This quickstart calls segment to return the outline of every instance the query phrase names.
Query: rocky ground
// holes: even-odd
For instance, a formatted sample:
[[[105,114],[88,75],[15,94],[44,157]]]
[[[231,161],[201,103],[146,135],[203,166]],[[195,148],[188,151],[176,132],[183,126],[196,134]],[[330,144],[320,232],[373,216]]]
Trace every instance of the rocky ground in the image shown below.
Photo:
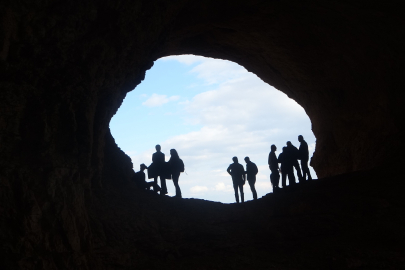
[[[170,269],[399,269],[405,267],[404,237],[405,219],[403,194],[404,182],[394,184],[395,179],[389,174],[371,171],[348,174],[314,181],[299,185],[295,189],[268,194],[257,201],[249,201],[243,204],[225,204],[195,199],[182,199],[163,197],[145,192],[136,197],[129,188],[122,193],[110,192],[111,199],[103,198],[104,205],[94,204],[94,215],[103,219],[93,221],[99,230],[94,232],[98,240],[93,255],[105,269],[130,269],[135,266],[147,269],[163,268]]]

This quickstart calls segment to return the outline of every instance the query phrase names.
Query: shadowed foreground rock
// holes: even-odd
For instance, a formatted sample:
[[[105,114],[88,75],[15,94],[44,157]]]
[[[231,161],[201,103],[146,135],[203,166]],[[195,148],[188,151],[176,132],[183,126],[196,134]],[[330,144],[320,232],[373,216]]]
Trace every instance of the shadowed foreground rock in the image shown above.
[[[362,173],[355,173],[314,181],[286,193],[269,194],[256,201],[250,201],[242,205],[218,203],[192,199],[161,198],[152,194],[141,194],[135,199],[132,192],[108,194],[108,198],[113,198],[113,203],[105,204],[106,200],[100,201],[94,209],[97,218],[102,218],[97,225],[101,230],[94,233],[100,247],[95,249],[94,256],[102,262],[97,268],[139,267],[144,268],[195,269],[400,269],[405,266],[404,247],[403,249],[405,219],[403,194],[404,182],[397,186],[397,192],[393,191],[390,184],[396,182],[392,175],[378,174],[376,170]],[[381,178],[384,179],[384,186],[379,185]]]
[[[206,269],[402,269],[405,265],[403,242],[405,238],[404,230],[405,220],[403,193],[404,182],[392,189],[395,179],[390,175],[380,175],[374,171],[343,175],[315,181],[299,186],[296,190],[267,195],[256,201],[250,201],[242,205],[217,203],[202,200],[162,197],[130,187],[119,191],[112,189],[95,190],[93,205],[90,209],[90,231],[84,232],[84,237],[91,238],[90,245],[80,250],[64,250],[65,241],[80,243],[81,239],[77,236],[61,240],[54,250],[34,249],[22,256],[5,249],[7,257],[2,260],[2,269],[17,269],[17,265],[25,269]],[[59,229],[55,228],[44,228],[56,234]],[[3,247],[11,247],[13,243],[2,242]],[[44,245],[56,245],[44,239]],[[21,244],[27,245],[28,239],[21,239]],[[381,177],[385,184],[380,186]]]
[[[403,163],[405,114],[404,100],[405,25],[403,1],[345,0],[340,1],[290,0],[283,1],[145,0],[69,1],[6,1],[0,3],[0,225],[1,267],[5,269],[108,269],[140,267],[197,268],[240,268],[249,265],[290,269],[301,268],[398,268],[403,265],[403,252],[398,243],[403,240],[403,206],[397,195],[404,190],[400,166],[387,166]],[[312,164],[322,181],[310,185],[306,190],[268,197],[241,207],[192,200],[176,201],[169,198],[154,198],[135,191],[129,181],[133,173],[131,160],[115,144],[109,130],[109,123],[125,96],[143,80],[145,73],[159,57],[187,53],[226,59],[239,63],[299,103],[311,119],[317,144]],[[259,212],[257,221],[248,211]],[[348,182],[358,183],[349,189]],[[375,170],[375,174],[358,171]]]

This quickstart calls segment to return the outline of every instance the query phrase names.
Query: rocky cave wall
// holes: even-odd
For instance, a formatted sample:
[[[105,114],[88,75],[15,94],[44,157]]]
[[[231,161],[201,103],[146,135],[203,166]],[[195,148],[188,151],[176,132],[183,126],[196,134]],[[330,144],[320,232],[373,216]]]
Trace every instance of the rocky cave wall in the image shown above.
[[[145,73],[157,58],[168,55],[188,53],[231,60],[240,64],[295,100],[305,109],[312,122],[317,144],[312,164],[320,177],[367,169],[396,160],[404,148],[403,136],[404,112],[403,70],[405,39],[402,1],[261,1],[257,0],[247,1],[127,1],[34,1],[5,1],[0,4],[1,23],[0,42],[0,164],[1,228],[2,248],[9,258],[24,256],[28,258],[38,250],[82,253],[95,248],[94,223],[97,218],[90,210],[100,198],[108,199],[103,192],[125,188],[133,171],[131,161],[116,145],[109,131],[108,123],[119,107],[126,94],[142,81]],[[73,260],[78,263],[89,258],[77,255]],[[20,266],[33,263],[26,259],[19,261]]]
[[[329,176],[351,171],[368,169],[380,164],[389,156],[396,157],[395,149],[404,147],[403,142],[395,142],[394,137],[401,137],[403,119],[399,110],[404,99],[401,89],[402,66],[404,38],[403,19],[392,10],[394,2],[380,5],[375,2],[355,1],[326,2],[316,1],[274,1],[270,3],[262,1],[253,1],[248,4],[238,2],[231,5],[216,3],[214,9],[203,1],[190,7],[178,16],[170,35],[168,48],[162,54],[196,53],[227,59],[237,62],[256,74],[264,81],[282,91],[301,105],[310,117],[313,131],[317,139],[316,150],[312,164],[319,177]],[[205,15],[200,18],[197,13]]]

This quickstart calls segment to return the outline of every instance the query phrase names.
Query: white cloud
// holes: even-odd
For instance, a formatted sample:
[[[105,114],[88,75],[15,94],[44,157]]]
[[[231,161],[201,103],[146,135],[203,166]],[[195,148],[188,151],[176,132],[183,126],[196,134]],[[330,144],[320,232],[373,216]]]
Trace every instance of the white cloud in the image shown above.
[[[218,191],[229,192],[233,192],[234,190],[233,191],[233,186],[231,185],[226,185],[225,183],[221,182],[217,184],[216,183],[214,190]]]
[[[208,188],[205,186],[195,186],[190,188],[190,192],[193,194],[200,193],[208,191]]]
[[[175,101],[179,99],[181,97],[179,96],[175,96],[167,97],[167,95],[160,95],[155,93],[150,97],[147,100],[141,104],[148,107],[157,107],[162,105],[171,101]]]
[[[235,64],[235,63],[225,60],[207,58],[192,69],[190,72],[196,74],[198,78],[204,79],[207,85],[208,84],[221,83],[239,79],[239,78],[247,73],[246,69],[241,66]]]

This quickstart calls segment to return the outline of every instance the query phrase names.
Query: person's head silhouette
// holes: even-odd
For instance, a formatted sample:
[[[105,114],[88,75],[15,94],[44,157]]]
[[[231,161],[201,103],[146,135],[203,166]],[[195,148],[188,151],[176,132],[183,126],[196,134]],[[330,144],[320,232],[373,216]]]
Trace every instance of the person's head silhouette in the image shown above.
[[[238,159],[235,155],[232,159],[234,163],[238,163]]]
[[[147,167],[143,162],[141,165],[140,163],[140,170],[143,171],[148,168]]]
[[[171,156],[175,158],[179,158],[179,156],[176,150],[175,149],[171,149],[170,152]]]
[[[301,135],[298,136],[298,141],[301,142],[303,141],[303,136]]]
[[[249,163],[250,161],[250,159],[247,155],[244,159],[246,163]]]
[[[275,152],[277,149],[277,148],[274,144],[272,145],[271,146],[271,151]]]
[[[293,144],[289,141],[287,141],[286,145],[289,146],[291,146]]]
[[[159,152],[161,151],[161,146],[159,144],[155,146],[156,151]]]
[[[287,151],[287,147],[284,147],[282,148],[283,152]]]

